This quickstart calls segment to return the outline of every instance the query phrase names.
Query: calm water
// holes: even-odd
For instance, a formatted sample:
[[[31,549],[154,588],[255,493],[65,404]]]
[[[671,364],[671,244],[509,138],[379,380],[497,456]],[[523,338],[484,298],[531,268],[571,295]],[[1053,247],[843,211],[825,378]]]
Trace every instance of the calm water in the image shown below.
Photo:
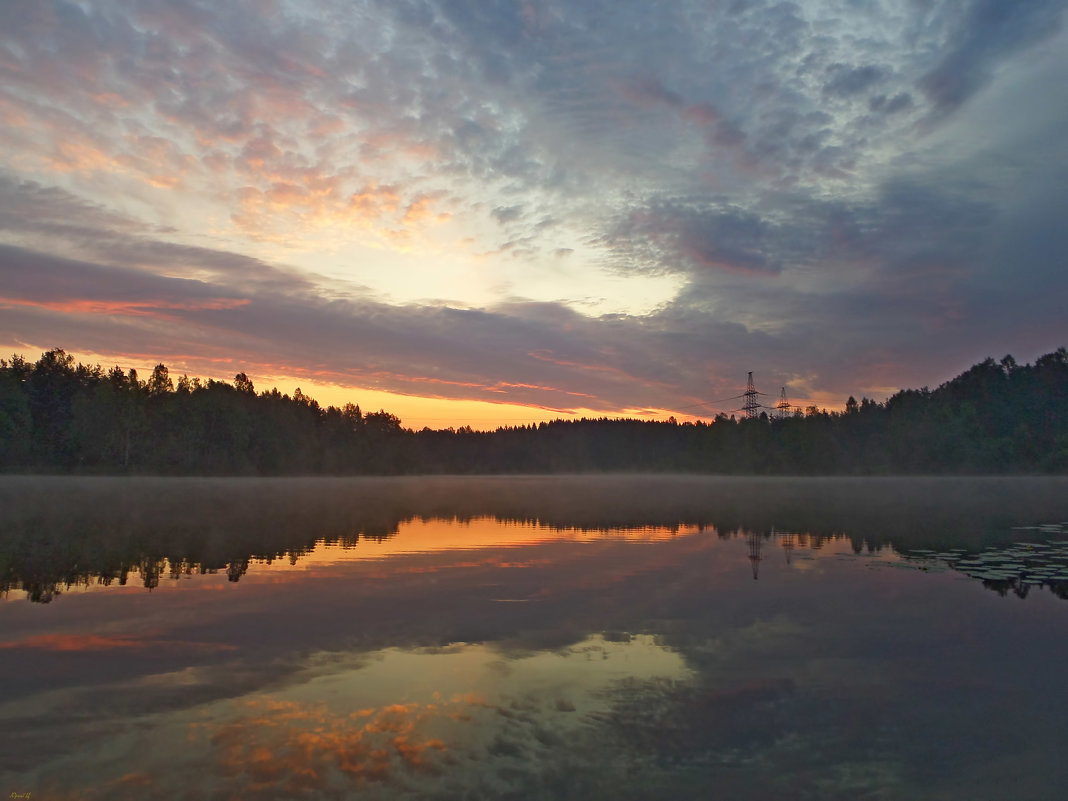
[[[1068,789],[1068,712],[1064,680],[1068,651],[1068,479],[911,480],[743,479],[638,477],[308,480],[0,479],[0,794],[30,793],[33,799],[664,798],[781,799],[1056,799]]]

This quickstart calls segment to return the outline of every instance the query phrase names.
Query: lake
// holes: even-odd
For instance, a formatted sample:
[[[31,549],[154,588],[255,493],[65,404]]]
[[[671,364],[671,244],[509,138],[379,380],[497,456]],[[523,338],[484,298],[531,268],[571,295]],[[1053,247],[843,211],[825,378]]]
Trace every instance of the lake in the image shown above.
[[[765,479],[674,476],[249,479],[0,478],[0,792],[39,799],[477,799],[721,798],[726,799],[1054,799],[1068,789],[1068,694],[1068,478],[908,479]]]

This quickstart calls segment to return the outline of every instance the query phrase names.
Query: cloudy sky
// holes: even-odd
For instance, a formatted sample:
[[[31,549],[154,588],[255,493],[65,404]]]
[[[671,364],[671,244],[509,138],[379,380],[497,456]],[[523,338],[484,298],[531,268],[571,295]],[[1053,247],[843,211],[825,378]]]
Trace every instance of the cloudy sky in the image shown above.
[[[784,384],[792,401],[839,407],[850,393],[882,399],[903,386],[936,385],[988,355],[1026,361],[1068,343],[1068,38],[1064,0],[715,0],[653,3],[474,0],[231,0],[4,0],[0,10],[0,348],[32,357],[56,345],[104,366],[167,364],[173,373],[229,378],[242,369],[262,388],[298,386],[321,400],[388,408],[412,426],[516,424],[574,414],[707,416],[738,402],[706,403],[739,394],[750,370],[772,404]]]

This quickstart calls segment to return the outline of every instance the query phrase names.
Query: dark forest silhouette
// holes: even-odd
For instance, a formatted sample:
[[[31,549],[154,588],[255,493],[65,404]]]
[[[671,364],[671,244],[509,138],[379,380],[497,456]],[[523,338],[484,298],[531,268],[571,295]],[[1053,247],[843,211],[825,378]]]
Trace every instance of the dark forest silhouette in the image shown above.
[[[1009,355],[999,362],[989,358],[935,389],[902,390],[883,403],[850,397],[842,413],[809,408],[784,419],[737,419],[720,414],[710,422],[683,423],[601,418],[551,422],[479,432],[468,428],[412,431],[388,411],[365,413],[356,405],[323,407],[298,389],[290,396],[275,389],[258,393],[244,372],[231,383],[182,376],[176,384],[161,363],[145,381],[133,370],[82,365],[61,349],[48,350],[33,364],[18,356],[0,362],[0,471],[15,472],[187,475],[253,475],[475,473],[543,473],[613,471],[692,472],[726,474],[820,474],[1063,473],[1068,471],[1068,351],[1063,347],[1022,366]]]

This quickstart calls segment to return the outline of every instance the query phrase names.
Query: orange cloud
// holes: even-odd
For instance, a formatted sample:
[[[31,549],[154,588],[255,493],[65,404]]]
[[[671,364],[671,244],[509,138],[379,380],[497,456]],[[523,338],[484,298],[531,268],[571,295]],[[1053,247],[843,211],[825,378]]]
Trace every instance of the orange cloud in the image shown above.
[[[124,108],[130,105],[129,101],[121,95],[113,92],[103,92],[92,95],[92,99],[99,104],[109,108]]]
[[[155,136],[129,136],[106,139],[95,129],[80,129],[78,121],[43,115],[39,109],[13,106],[9,103],[0,103],[0,113],[9,127],[19,126],[27,135],[22,143],[23,149],[43,170],[56,173],[107,173],[113,175],[127,175],[156,188],[171,189],[179,187],[190,172],[200,168],[201,162],[167,138]],[[106,95],[95,96],[99,103],[113,106],[122,101],[119,96]]]
[[[595,395],[567,390],[557,387],[546,385],[539,385],[523,383],[505,382],[498,382],[488,388],[490,391],[503,392],[509,389],[531,389],[549,392],[560,393],[576,397],[581,397],[595,399]]]
[[[325,138],[342,133],[345,129],[345,123],[341,118],[330,115],[325,115],[308,122],[308,133],[313,136],[319,138]]]
[[[265,188],[249,185],[236,191],[238,210],[230,216],[234,224],[262,238],[290,241],[286,236],[271,233],[271,227],[281,219],[279,215],[290,214],[289,224],[295,223],[302,227],[321,227],[338,224],[348,228],[356,227],[377,234],[380,242],[389,241],[390,230],[375,230],[379,221],[398,212],[402,205],[401,196],[397,186],[368,184],[346,198],[340,190],[345,174],[324,173],[315,168],[298,168],[278,166],[271,169],[256,170],[253,177],[258,181],[271,181]],[[213,158],[211,169],[225,169],[224,157]],[[235,164],[249,172],[247,161],[238,160]]]
[[[182,180],[178,176],[157,174],[148,176],[146,180],[150,185],[156,188],[168,189],[172,189],[182,185]]]
[[[0,117],[3,118],[5,126],[12,127],[26,127],[29,123],[29,118],[22,108],[0,97]]]
[[[87,140],[77,141],[70,139],[65,139],[58,142],[51,157],[46,158],[46,162],[53,171],[62,173],[71,172],[89,172],[114,169],[117,165],[116,161],[108,154]]]
[[[426,142],[397,130],[366,131],[361,136],[363,149],[371,161],[381,159],[386,152],[391,152],[401,156],[407,156],[416,160],[433,161],[441,157],[438,149],[434,144]]]
[[[307,189],[296,184],[279,182],[272,185],[264,194],[271,206],[275,208],[283,208],[296,205],[306,205],[309,198],[309,193]]]
[[[160,310],[178,310],[191,311],[235,309],[250,304],[250,299],[209,298],[203,301],[176,302],[157,300],[124,301],[116,300],[74,299],[51,301],[20,299],[0,296],[0,307],[22,306],[40,308],[63,313],[80,314],[96,314],[134,316],[162,316],[156,313]]]
[[[429,195],[419,195],[410,203],[401,221],[406,225],[413,225],[420,222],[427,221],[434,221],[443,222],[449,220],[451,215],[447,213],[439,213],[435,214],[432,207],[434,201]]]
[[[393,213],[397,211],[400,200],[397,188],[391,185],[379,186],[375,184],[368,184],[352,195],[349,201],[349,208],[365,218],[376,219],[387,213]]]
[[[10,650],[15,649],[29,649],[59,652],[86,651],[96,651],[145,647],[143,641],[126,636],[72,635],[62,634],[39,635],[16,641],[0,642],[0,649]]]
[[[201,157],[201,163],[211,171],[217,175],[222,173],[231,166],[231,158],[226,154],[218,150],[214,150]]]

